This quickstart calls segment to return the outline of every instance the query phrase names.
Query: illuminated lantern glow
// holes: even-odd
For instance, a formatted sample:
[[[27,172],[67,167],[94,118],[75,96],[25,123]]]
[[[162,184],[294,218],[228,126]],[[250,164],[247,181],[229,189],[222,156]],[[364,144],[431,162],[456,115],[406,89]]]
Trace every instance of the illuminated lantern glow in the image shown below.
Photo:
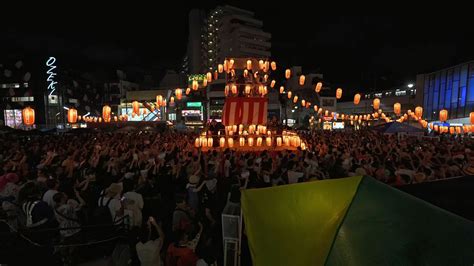
[[[208,82],[212,82],[212,73],[211,72],[207,72],[206,77]]]
[[[179,100],[183,99],[182,98],[182,89],[178,88],[175,90],[176,99]]]
[[[290,69],[286,69],[285,72],[285,78],[288,79],[291,77],[291,70]]]
[[[213,147],[213,138],[211,137],[209,137],[207,141],[208,148],[209,146],[210,148]]]
[[[274,72],[276,70],[277,66],[276,67],[276,62],[274,61],[272,61],[270,65],[271,65],[271,68]]]
[[[359,94],[355,94],[354,97],[354,104],[357,105],[360,103],[361,95]]]
[[[249,85],[245,85],[245,94],[247,94],[247,95],[251,93],[251,86]]]
[[[415,116],[419,118],[421,118],[423,113],[423,108],[421,106],[417,106],[415,109]]]
[[[173,96],[171,97],[170,98],[170,105],[173,105],[175,102],[175,100]]]
[[[397,103],[394,104],[394,112],[396,115],[400,115],[401,111],[401,104],[397,102]]]
[[[438,125],[434,125],[433,128],[434,131],[438,132],[439,130],[439,126]]]
[[[259,73],[257,70],[254,74],[254,78],[257,79],[258,77]]]
[[[246,64],[247,70],[251,70],[252,68],[252,61],[251,60],[247,60]]]
[[[228,72],[229,68],[229,65],[228,60],[224,60],[223,69],[225,72]]]
[[[233,132],[237,132],[238,127],[236,126],[238,125],[232,125],[232,130]]]
[[[264,86],[263,88],[263,92],[262,96],[266,95],[268,92],[267,86]]]
[[[77,118],[78,121],[81,121],[82,117],[79,115]]]
[[[315,106],[313,107],[315,112],[319,111],[318,110],[318,106],[317,105],[313,105]]]
[[[269,61],[265,61],[264,68],[264,70],[263,68],[264,72],[268,72],[268,71],[270,68],[270,62]]]
[[[323,85],[322,82],[318,82],[315,87],[316,94],[317,92],[318,94],[321,90]]]
[[[407,114],[410,116],[412,116],[412,112],[410,108],[408,111],[407,109]],[[413,115],[414,115],[414,114],[413,113]]]
[[[470,123],[473,124],[474,124],[474,112],[470,112]]]
[[[264,82],[267,82],[268,80],[268,76],[266,73],[264,76]]]
[[[288,91],[287,95],[288,99],[291,99],[292,97],[292,92],[290,91]]]
[[[441,122],[445,122],[448,118],[448,111],[445,109],[444,109],[440,111],[439,114],[439,119]]]
[[[196,90],[194,91],[198,90],[199,86],[199,85],[197,80],[193,80],[192,83],[192,90]]]
[[[283,139],[284,145],[286,146],[290,146],[290,138],[288,136],[284,136]]]
[[[318,109],[318,114],[321,114],[323,111],[323,109],[321,108]]]
[[[132,104],[132,114],[134,114],[138,116],[140,115],[139,104],[139,102],[137,101],[133,101]]]
[[[231,148],[234,146],[234,142],[233,138],[229,138],[227,139],[228,147]]]
[[[273,88],[274,88],[274,87],[276,83],[275,79],[274,81],[273,79],[270,84],[270,87]]]
[[[67,115],[67,119],[68,123],[69,123],[73,124],[77,122],[78,118],[77,114],[77,110],[74,108],[70,108],[68,111]]]
[[[206,87],[207,85],[207,79],[203,79],[203,86]]]
[[[97,117],[94,117],[93,122],[97,123],[98,119]]]
[[[116,116],[114,116],[114,121],[117,122],[118,122],[118,117]]]
[[[305,107],[308,108],[312,105],[311,104],[310,102],[307,102]]]
[[[258,64],[259,62],[259,69],[262,70],[263,70],[265,66],[264,65],[264,61],[263,60],[259,60]]]
[[[340,99],[342,96],[342,92],[343,92],[341,88],[338,88],[336,91],[336,99]]]
[[[237,87],[234,83],[231,87],[231,90],[232,94],[237,94],[238,93],[237,88]]]
[[[218,78],[218,73],[216,70],[214,73],[214,80],[217,80]]]
[[[219,144],[220,148],[224,148],[225,146],[225,138],[223,137],[221,137],[219,141]]]
[[[251,148],[254,144],[254,138],[253,137],[249,137],[247,140],[249,148],[250,146]]]
[[[454,134],[455,132],[455,128],[453,127],[449,127],[449,132],[450,134]]]
[[[22,116],[23,124],[27,125],[25,126],[30,126],[34,125],[35,121],[35,111],[34,109],[30,107],[27,107],[22,110]]]
[[[303,100],[301,100],[301,106],[304,107],[306,106],[306,102],[303,98]]]
[[[224,68],[222,64],[218,64],[218,73],[223,73]]]
[[[281,147],[282,145],[282,138],[281,137],[277,137],[276,139],[276,143],[277,147]]]
[[[230,59],[229,62],[228,70],[229,69],[233,69],[234,67],[234,59]]]
[[[240,137],[239,140],[239,144],[241,147],[245,146],[245,138],[244,137]]]
[[[190,87],[189,89],[188,87],[186,90],[186,95],[189,95],[191,91]]]
[[[296,94],[293,99],[293,103],[297,103],[298,99],[298,97]]]
[[[248,71],[246,68],[243,73],[243,75],[246,79],[248,76]]]
[[[201,144],[200,138],[196,138],[195,141],[195,147],[198,148],[202,145]]]
[[[104,107],[103,105],[102,113],[102,117],[105,123],[106,122],[110,122],[111,118],[111,107],[107,105],[105,105]]]
[[[103,122],[102,121],[102,117],[99,117],[98,120],[99,123]]]
[[[305,76],[304,75],[300,75],[299,80],[299,85],[302,86],[305,84]]]
[[[256,146],[258,147],[262,146],[263,141],[262,137],[258,137],[256,142]]]
[[[158,95],[157,97],[156,95],[156,104],[159,106],[163,106],[163,97],[162,95]]]
[[[329,116],[329,111],[327,110],[325,110],[325,116]]]
[[[379,98],[375,98],[373,101],[373,109],[378,110],[380,106],[380,100]]]
[[[231,77],[235,77],[235,70],[233,69],[231,69],[230,74],[231,72]]]
[[[265,142],[266,140],[266,146],[270,147],[271,145],[272,147],[272,138],[270,137],[266,137]]]
[[[281,93],[279,94],[283,94],[284,92],[284,86],[280,86],[279,92]]]
[[[239,127],[239,132],[242,132],[244,127],[243,124],[240,124]]]
[[[225,96],[228,96],[229,94],[229,89],[230,91],[229,86],[230,85],[226,85],[225,87],[225,91],[223,92],[225,92]]]
[[[205,137],[201,137],[201,145],[204,149],[205,148],[208,146],[207,138]]]
[[[455,128],[457,134],[461,134],[461,127],[457,126]]]

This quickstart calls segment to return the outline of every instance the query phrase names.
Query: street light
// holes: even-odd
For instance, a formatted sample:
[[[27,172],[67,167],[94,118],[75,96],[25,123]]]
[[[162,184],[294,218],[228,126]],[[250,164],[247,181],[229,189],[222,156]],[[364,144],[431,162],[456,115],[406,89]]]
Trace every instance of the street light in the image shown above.
[[[409,88],[413,88],[414,86],[415,85],[411,83],[407,85],[408,87]]]

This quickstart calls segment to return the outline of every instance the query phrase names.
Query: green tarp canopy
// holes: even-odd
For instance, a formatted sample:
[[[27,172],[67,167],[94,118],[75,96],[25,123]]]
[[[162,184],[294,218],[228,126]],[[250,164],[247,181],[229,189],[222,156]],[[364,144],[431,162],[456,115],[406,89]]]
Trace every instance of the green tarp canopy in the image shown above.
[[[474,265],[474,223],[368,177],[350,177],[338,179],[310,182],[269,188],[244,190],[242,196],[242,207],[246,231],[253,262],[255,266],[280,265],[305,266],[314,265]]]

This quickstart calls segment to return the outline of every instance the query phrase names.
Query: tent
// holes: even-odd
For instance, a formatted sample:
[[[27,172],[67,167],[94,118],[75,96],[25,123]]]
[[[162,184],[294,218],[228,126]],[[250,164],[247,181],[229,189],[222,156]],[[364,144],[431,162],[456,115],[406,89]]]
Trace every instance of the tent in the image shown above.
[[[242,207],[246,233],[254,265],[305,265],[464,265],[471,265],[474,261],[474,223],[368,177],[351,177],[338,179],[310,182],[269,188],[244,190],[242,196]]]
[[[372,127],[373,130],[378,131],[384,133],[392,134],[396,133],[400,133],[404,132],[405,133],[422,133],[425,131],[422,129],[418,128],[414,126],[409,125],[405,123],[395,122],[388,122],[390,123],[386,123],[375,126]]]

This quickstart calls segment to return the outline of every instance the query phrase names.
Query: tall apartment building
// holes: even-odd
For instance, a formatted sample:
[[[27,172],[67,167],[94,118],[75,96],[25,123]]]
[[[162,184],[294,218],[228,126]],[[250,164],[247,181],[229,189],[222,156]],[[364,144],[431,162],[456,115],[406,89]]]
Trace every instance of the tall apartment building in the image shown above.
[[[255,18],[255,13],[231,6],[225,5],[212,10],[206,15],[200,10],[191,10],[189,14],[189,32],[187,52],[182,67],[182,72],[189,74],[205,73],[210,70],[214,70],[217,65],[227,57],[245,57],[268,58],[271,56],[270,50],[271,46],[271,34],[263,31],[263,22]]]

